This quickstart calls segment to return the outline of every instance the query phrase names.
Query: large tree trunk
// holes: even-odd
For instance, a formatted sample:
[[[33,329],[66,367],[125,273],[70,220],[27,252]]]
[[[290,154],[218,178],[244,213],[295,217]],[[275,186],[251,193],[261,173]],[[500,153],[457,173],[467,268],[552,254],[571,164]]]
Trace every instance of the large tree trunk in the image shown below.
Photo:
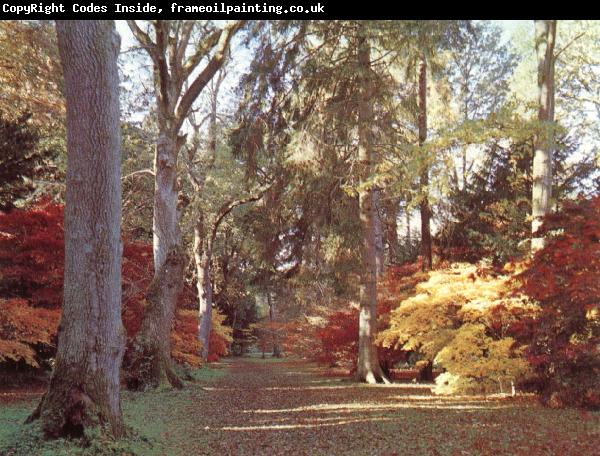
[[[421,248],[423,260],[423,270],[430,270],[432,267],[432,246],[430,222],[431,213],[428,194],[429,192],[429,174],[428,157],[422,148],[422,167],[420,177],[420,185],[422,194],[422,198],[420,204],[421,228]],[[425,56],[423,55],[420,60],[419,67],[418,92],[418,104],[419,108],[418,123],[419,146],[423,146],[427,137],[427,65]]]
[[[129,389],[141,391],[159,386],[165,377],[173,387],[180,388],[184,387],[183,383],[174,370],[171,358],[170,332],[175,310],[175,306],[167,306],[163,304],[181,293],[182,283],[180,279],[183,275],[185,264],[183,260],[184,256],[181,250],[174,249],[167,256],[160,270],[156,273],[146,294],[147,305],[141,327],[127,360],[126,383]]]
[[[556,20],[535,20],[535,43],[538,65],[538,118],[540,126],[539,132],[536,136],[533,164],[532,217],[532,233],[531,250],[536,251],[544,246],[544,238],[535,236],[536,231],[540,228],[544,216],[550,211],[552,191],[552,168],[554,137],[554,50],[556,35]]]
[[[177,166],[179,151],[186,137],[179,133],[195,101],[223,63],[232,37],[243,26],[243,21],[234,21],[205,35],[202,45],[193,44],[195,21],[153,21],[154,36],[141,29],[135,21],[128,21],[131,31],[153,61],[159,135],[155,155],[155,181],[153,237],[155,276],[149,293],[156,301],[146,311],[143,324],[135,342],[128,365],[129,384],[142,389],[159,384],[164,374],[173,386],[182,388],[183,384],[173,371],[170,350],[170,333],[177,301],[183,287],[183,278],[185,259],[179,224]],[[203,68],[198,67],[201,62],[207,63]],[[160,339],[160,344],[154,341]]]
[[[377,273],[375,235],[375,219],[376,215],[374,209],[373,192],[364,185],[372,171],[374,154],[372,150],[372,137],[371,126],[373,121],[372,102],[371,97],[372,91],[371,74],[370,47],[365,31],[365,23],[359,23],[358,62],[360,74],[360,98],[358,110],[359,135],[358,162],[360,173],[359,180],[359,214],[362,230],[362,265],[360,289],[359,343],[356,380],[371,383],[386,381],[379,363],[375,342],[377,319]]]
[[[179,224],[178,203],[177,160],[180,147],[180,139],[174,134],[162,131],[159,135],[155,152],[155,182],[153,224],[154,277],[147,294],[148,305],[145,311],[141,328],[134,342],[134,346],[128,356],[126,369],[128,389],[145,390],[159,385],[165,377],[173,387],[182,388],[183,384],[173,369],[171,357],[170,335],[177,302],[183,288],[183,279],[185,264],[185,256],[182,245]]]
[[[46,437],[82,436],[86,427],[96,424],[107,425],[112,434],[118,437],[125,434],[120,402],[120,369],[124,348],[124,331],[121,319],[121,259],[122,249],[120,237],[121,208],[119,86],[117,63],[120,39],[115,30],[113,21],[58,21],[56,26],[65,82],[67,114],[67,147],[68,155],[66,185],[64,295],[63,310],[59,331],[56,362],[48,390],[37,409],[28,420],[40,418]]]

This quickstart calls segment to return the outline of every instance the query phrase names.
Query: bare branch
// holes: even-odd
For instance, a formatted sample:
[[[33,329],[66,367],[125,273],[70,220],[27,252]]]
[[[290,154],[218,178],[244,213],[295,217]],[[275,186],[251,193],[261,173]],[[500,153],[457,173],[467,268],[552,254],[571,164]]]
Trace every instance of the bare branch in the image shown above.
[[[156,45],[151,39],[149,35],[140,28],[135,20],[126,20],[127,24],[135,37],[141,45],[148,53],[154,62],[157,63],[157,52]]]
[[[155,177],[155,174],[153,170],[148,168],[148,169],[137,170],[122,177],[122,180],[125,180],[129,178],[133,177],[137,175],[142,175],[144,174]]]
[[[205,67],[191,84],[182,97],[175,111],[175,127],[177,131],[182,125],[189,112],[192,105],[195,100],[214,75],[222,65],[225,58],[227,49],[232,38],[241,27],[245,21],[240,20],[229,23],[222,31],[219,35],[216,51]]]

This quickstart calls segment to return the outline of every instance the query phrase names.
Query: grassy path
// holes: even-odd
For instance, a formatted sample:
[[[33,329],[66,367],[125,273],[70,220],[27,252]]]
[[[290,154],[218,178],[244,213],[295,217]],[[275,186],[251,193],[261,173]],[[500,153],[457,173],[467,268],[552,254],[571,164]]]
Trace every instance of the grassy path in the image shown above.
[[[200,371],[197,382],[191,383],[182,391],[167,389],[140,394],[125,393],[123,404],[126,421],[135,431],[135,437],[108,454],[175,455],[405,455],[562,455],[600,455],[600,413],[586,413],[574,410],[548,410],[528,402],[509,399],[463,398],[443,398],[432,396],[426,386],[413,384],[382,386],[359,385],[337,378],[322,377],[320,369],[302,362],[236,358]],[[81,448],[56,442],[42,448],[33,446],[12,454],[83,455]],[[16,425],[32,406],[13,406],[0,410],[0,427]],[[106,445],[97,443],[84,454],[106,454]]]

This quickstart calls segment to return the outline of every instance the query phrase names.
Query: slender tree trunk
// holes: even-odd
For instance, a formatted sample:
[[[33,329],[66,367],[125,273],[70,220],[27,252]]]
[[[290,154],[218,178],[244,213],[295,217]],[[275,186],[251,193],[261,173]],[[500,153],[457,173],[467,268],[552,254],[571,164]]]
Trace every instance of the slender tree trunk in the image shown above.
[[[66,183],[64,297],[55,366],[48,389],[37,409],[27,421],[40,418],[46,437],[82,436],[86,427],[103,423],[115,437],[125,434],[120,402],[120,370],[125,338],[121,317],[121,263],[122,247],[120,238],[121,206],[119,83],[117,65],[120,42],[112,21],[58,21],[56,26],[65,82],[67,114],[67,144],[68,158]]]
[[[359,137],[358,162],[360,168],[359,185],[359,214],[362,230],[363,241],[361,250],[362,258],[362,265],[360,289],[359,343],[356,380],[371,383],[386,381],[379,363],[375,342],[377,319],[377,273],[375,237],[375,216],[373,194],[372,190],[364,188],[364,184],[368,179],[372,171],[373,159],[371,126],[373,121],[372,102],[371,97],[372,93],[371,74],[370,47],[365,31],[365,23],[359,23],[358,62],[360,74],[360,98],[358,110]]]
[[[407,200],[406,207],[405,217],[406,219],[406,232],[407,246],[410,247],[412,242],[411,227],[411,216],[409,208],[409,204]]]
[[[207,363],[210,350],[210,336],[212,328],[212,310],[213,298],[212,281],[210,265],[212,260],[212,254],[214,238],[209,237],[205,225],[205,215],[202,208],[198,207],[196,216],[197,220],[194,232],[194,254],[197,276],[197,288],[199,304],[198,325],[198,339],[202,346],[200,355],[203,361]],[[208,131],[208,163],[203,171],[204,176],[201,180],[192,178],[194,189],[199,196],[203,193],[206,176],[212,169],[216,160],[217,146],[217,120],[218,98],[219,89],[225,74],[221,72],[216,82],[212,87],[211,99],[211,107]],[[196,128],[196,135],[200,135],[199,124]]]
[[[196,226],[194,230],[194,255],[196,267],[197,279],[197,288],[199,303],[199,315],[198,338],[202,345],[201,358],[205,363],[208,359],[210,344],[210,337],[212,322],[212,310],[213,296],[211,274],[210,268],[211,256],[209,249],[210,247],[206,246],[204,230],[202,226],[202,221],[203,217],[200,215]]]
[[[269,318],[272,334],[273,353],[273,357],[281,358],[281,350],[280,348],[276,330],[274,326],[275,318],[275,303],[270,291],[267,292],[267,296],[269,311]]]
[[[543,218],[551,209],[552,185],[552,168],[554,137],[554,53],[557,20],[535,20],[535,43],[538,65],[538,119],[540,126],[540,130],[536,137],[533,164],[532,213],[532,232],[531,251],[540,250],[544,245],[544,237],[536,237],[535,233],[542,224]]]
[[[432,246],[430,222],[431,212],[429,202],[429,175],[428,158],[422,147],[422,168],[420,178],[420,184],[422,195],[422,199],[420,203],[421,227],[421,245],[423,260],[423,270],[430,270],[432,267]],[[424,55],[420,58],[419,69],[418,98],[419,113],[418,120],[419,145],[423,147],[427,137],[427,63]]]

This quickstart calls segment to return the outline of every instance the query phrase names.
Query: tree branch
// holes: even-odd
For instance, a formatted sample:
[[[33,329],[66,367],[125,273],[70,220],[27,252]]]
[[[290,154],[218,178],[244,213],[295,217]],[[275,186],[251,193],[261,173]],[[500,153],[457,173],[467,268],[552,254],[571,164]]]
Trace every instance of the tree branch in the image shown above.
[[[127,24],[135,37],[142,46],[148,53],[152,59],[155,64],[157,64],[157,52],[156,45],[151,39],[149,35],[140,28],[135,20],[126,20]]]
[[[142,174],[147,174],[151,176],[155,176],[155,174],[153,170],[148,168],[146,169],[138,170],[128,174],[122,177],[122,180],[125,180],[131,177]]]
[[[221,223],[228,214],[234,209],[239,206],[260,200],[266,192],[270,187],[268,187],[260,190],[257,194],[251,195],[245,198],[230,201],[222,205],[220,209],[217,217],[213,225],[211,232],[210,244],[212,245],[216,237],[217,231]]]
[[[188,114],[193,103],[204,88],[222,65],[225,58],[227,49],[232,38],[241,27],[245,21],[241,20],[229,23],[221,32],[218,39],[217,48],[214,54],[205,67],[196,78],[185,92],[182,97],[175,111],[175,128],[178,132]]]

